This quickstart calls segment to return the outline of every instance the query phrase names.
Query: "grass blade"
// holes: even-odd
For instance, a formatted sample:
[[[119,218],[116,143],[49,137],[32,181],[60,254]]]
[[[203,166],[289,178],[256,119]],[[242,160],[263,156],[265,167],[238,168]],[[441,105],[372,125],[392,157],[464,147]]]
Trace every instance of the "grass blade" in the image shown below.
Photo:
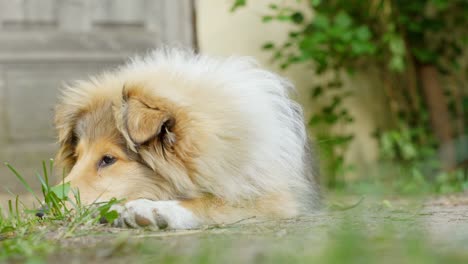
[[[45,161],[42,161],[43,174],[44,176],[46,185],[49,186],[48,177],[48,173]]]
[[[40,199],[37,196],[31,187],[21,175],[17,172],[15,168],[8,163],[5,163],[5,164],[13,173],[19,180],[28,191],[29,192],[31,193],[40,204],[42,203]]]
[[[11,217],[14,217],[13,206],[12,207],[12,202],[9,198],[8,202],[8,206],[9,214]]]
[[[49,159],[49,169],[50,175],[53,175],[54,161],[53,159]],[[49,184],[48,177],[46,179],[47,184]]]
[[[21,219],[19,207],[19,195],[16,195],[15,202],[16,217],[17,219],[18,224],[21,225],[22,221],[21,223]]]

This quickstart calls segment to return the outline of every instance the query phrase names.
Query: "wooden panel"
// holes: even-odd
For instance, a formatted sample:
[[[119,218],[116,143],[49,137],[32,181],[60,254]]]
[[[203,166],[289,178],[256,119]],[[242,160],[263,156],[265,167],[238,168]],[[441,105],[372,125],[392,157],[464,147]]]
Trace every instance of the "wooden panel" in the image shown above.
[[[85,32],[81,33],[75,32],[47,31],[33,31],[26,34],[19,32],[4,32],[0,33],[0,61],[5,57],[14,57],[29,56],[33,54],[49,54],[42,57],[52,56],[55,54],[64,54],[64,56],[77,57],[81,54],[88,54],[87,59],[98,60],[100,55],[113,54],[116,56],[124,57],[130,53],[141,52],[154,47],[157,42],[158,36],[153,33],[143,32],[125,31],[105,32]],[[95,59],[91,58],[95,55]]]
[[[107,26],[118,25],[123,25],[128,24],[133,25],[144,25],[144,18],[142,15],[145,11],[146,4],[147,0],[135,0],[131,1],[125,0],[102,0],[100,1],[93,1],[91,6],[92,18],[94,24]]]
[[[152,1],[150,5],[148,6],[146,14],[147,26],[149,30],[156,32],[160,37],[162,43],[167,44],[172,44],[193,47],[194,43],[193,20],[193,0],[180,0],[176,1],[168,0],[161,0],[159,1]]]
[[[5,117],[6,113],[5,108],[5,98],[6,86],[4,78],[4,67],[0,65],[0,145],[5,144],[6,144],[6,136],[7,130],[5,122]],[[1,150],[0,153],[1,155]]]
[[[78,79],[84,79],[90,74],[95,74],[110,66],[102,63],[98,64],[89,63],[75,64],[58,64],[13,65],[6,71],[7,91],[8,100],[5,104],[5,108],[7,112],[6,119],[8,130],[8,140],[10,143],[30,141],[54,141],[53,122],[53,108],[56,102],[58,91],[63,85],[63,82]]]
[[[57,10],[58,22],[60,29],[66,31],[74,31],[79,32],[88,31],[91,27],[91,20],[89,16],[90,15],[91,1],[93,0],[61,0],[58,4]]]
[[[23,0],[24,10],[24,20],[28,22],[34,22],[38,23],[43,22],[51,22],[55,21],[56,17],[55,6],[56,8],[56,0]]]
[[[50,28],[56,26],[56,0],[0,0],[0,27],[8,29],[15,29]]]
[[[24,0],[0,0],[0,20],[1,24],[6,21],[20,21],[24,20],[24,6],[23,4]]]

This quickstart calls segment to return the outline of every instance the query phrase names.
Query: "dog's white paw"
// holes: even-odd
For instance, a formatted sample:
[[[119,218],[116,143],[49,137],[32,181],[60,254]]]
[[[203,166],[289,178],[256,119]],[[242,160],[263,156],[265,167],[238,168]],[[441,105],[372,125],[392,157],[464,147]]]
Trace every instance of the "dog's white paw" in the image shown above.
[[[145,199],[140,199],[128,202],[124,205],[114,205],[110,210],[116,210],[119,214],[119,218],[114,221],[113,225],[119,227],[131,227],[135,228],[142,227],[146,227],[158,229],[163,229],[167,228],[172,229],[192,229],[200,226],[200,222],[191,211],[181,206],[178,201],[153,201]]]

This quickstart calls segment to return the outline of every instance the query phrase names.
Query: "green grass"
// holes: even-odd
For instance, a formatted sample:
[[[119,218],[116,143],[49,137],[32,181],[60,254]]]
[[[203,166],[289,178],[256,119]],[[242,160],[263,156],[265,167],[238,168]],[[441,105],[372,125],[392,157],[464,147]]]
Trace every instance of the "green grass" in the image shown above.
[[[48,165],[45,161],[42,164],[42,175],[38,173],[37,177],[41,184],[41,194],[36,194],[22,175],[13,167],[9,164],[5,164],[22,184],[25,188],[36,200],[40,206],[37,208],[27,208],[20,200],[18,196],[14,200],[9,200],[7,209],[0,208],[0,260],[30,258],[38,260],[55,250],[53,240],[58,240],[78,235],[82,229],[90,229],[96,227],[100,219],[104,218],[110,223],[119,216],[116,211],[110,211],[110,207],[114,204],[120,202],[114,199],[108,202],[102,203],[97,203],[91,206],[85,206],[81,204],[79,190],[71,189],[69,183],[65,183],[54,186],[51,186],[49,179],[53,172],[53,162],[51,159]],[[46,238],[53,233],[53,239]],[[36,214],[40,212],[40,217]]]
[[[441,171],[432,171],[428,169],[424,171],[413,166],[404,166],[400,164],[392,163],[385,163],[381,162],[368,169],[366,175],[360,175],[354,180],[349,180],[344,183],[333,191],[350,194],[369,195],[396,195],[402,197],[407,197],[437,195],[441,195],[468,192],[468,170],[461,168],[449,172]]]
[[[52,187],[49,182],[53,166],[52,162],[43,162],[42,173],[36,176],[41,185],[41,193],[35,194],[23,176],[8,164],[12,172],[28,191],[34,194],[36,201],[47,208],[42,219],[35,216],[37,212],[36,208],[28,208],[22,204],[18,196],[9,202],[7,207],[0,210],[0,262],[33,263],[93,262],[106,263],[212,263],[413,263],[468,263],[468,236],[464,242],[446,243],[444,239],[436,240],[430,237],[419,212],[420,200],[415,200],[409,205],[401,206],[383,197],[373,198],[361,195],[357,198],[346,196],[336,196],[337,202],[329,203],[328,211],[302,218],[258,223],[254,224],[243,223],[225,226],[208,226],[199,230],[185,231],[122,230],[99,224],[99,219],[103,217],[111,221],[117,217],[116,212],[110,211],[110,206],[120,201],[115,200],[93,206],[85,206],[81,204],[79,190],[73,190],[68,183]]]

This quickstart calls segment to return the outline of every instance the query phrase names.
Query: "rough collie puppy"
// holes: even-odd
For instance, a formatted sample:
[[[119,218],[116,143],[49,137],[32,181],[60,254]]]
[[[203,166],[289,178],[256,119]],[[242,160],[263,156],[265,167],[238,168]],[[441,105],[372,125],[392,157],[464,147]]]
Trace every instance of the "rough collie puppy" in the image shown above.
[[[121,215],[114,224],[118,226],[187,229],[207,224],[235,222],[247,218],[286,218],[313,211],[317,205],[317,189],[313,177],[307,138],[300,106],[287,97],[292,85],[278,76],[260,68],[251,59],[233,57],[225,59],[212,58],[177,49],[155,50],[144,58],[137,57],[121,68],[96,76],[87,81],[79,81],[66,88],[56,111],[55,120],[60,148],[56,159],[59,166],[69,172],[64,180],[80,190],[82,202],[89,203],[114,198],[126,200],[115,208]]]

